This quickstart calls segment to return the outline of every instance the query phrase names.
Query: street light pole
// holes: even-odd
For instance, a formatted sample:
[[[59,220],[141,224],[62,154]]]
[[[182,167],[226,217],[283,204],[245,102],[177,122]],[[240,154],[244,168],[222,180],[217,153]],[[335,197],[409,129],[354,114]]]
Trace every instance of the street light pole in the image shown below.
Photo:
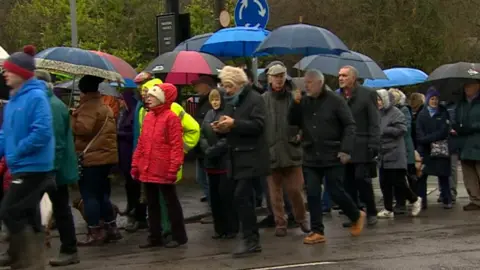
[[[70,0],[70,8],[71,28],[71,46],[74,47],[78,47],[78,37],[76,9],[76,0]]]

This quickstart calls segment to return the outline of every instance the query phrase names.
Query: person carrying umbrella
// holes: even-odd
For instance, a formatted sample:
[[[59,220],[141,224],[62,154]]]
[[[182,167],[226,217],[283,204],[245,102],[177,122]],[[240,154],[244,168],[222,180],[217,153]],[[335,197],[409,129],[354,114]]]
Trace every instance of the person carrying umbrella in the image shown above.
[[[55,143],[52,112],[47,93],[46,84],[34,77],[35,63],[35,49],[32,45],[24,47],[23,52],[17,52],[11,55],[3,64],[5,78],[7,85],[11,87],[9,103],[5,106],[4,117],[4,122],[0,131],[0,157],[5,157],[7,165],[12,175],[12,182],[9,191],[3,199],[0,209],[0,218],[6,226],[9,232],[9,246],[8,251],[0,256],[0,266],[9,266],[13,269],[45,269],[44,262],[44,235],[41,224],[39,204],[46,189],[52,182],[52,172],[54,168],[55,150]]]
[[[373,159],[378,155],[380,136],[380,130],[379,126],[380,118],[379,112],[376,105],[377,95],[375,91],[362,86],[358,82],[358,72],[353,66],[344,66],[339,71],[338,76],[340,89],[338,91],[347,102],[356,123],[355,140],[351,157],[351,161],[346,165],[345,172],[345,189],[360,209],[359,197],[366,206],[367,217],[369,226],[377,223],[377,212],[372,183],[372,178],[376,177],[376,165]],[[343,226],[351,226],[348,222]]]

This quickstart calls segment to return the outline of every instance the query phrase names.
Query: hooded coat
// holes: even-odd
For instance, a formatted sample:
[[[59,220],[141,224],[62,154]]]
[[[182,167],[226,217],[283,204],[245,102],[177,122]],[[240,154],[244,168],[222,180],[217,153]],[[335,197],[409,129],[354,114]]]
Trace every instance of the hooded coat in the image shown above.
[[[157,85],[164,93],[166,102],[150,109],[144,120],[141,134],[136,148],[133,157],[131,173],[134,178],[144,182],[162,184],[174,184],[177,180],[177,174],[183,164],[184,156],[182,134],[182,126],[179,118],[170,108],[177,96],[177,88],[171,84],[165,83],[161,85]]]
[[[405,146],[406,144],[407,158],[407,164],[415,164],[415,149],[412,134],[412,122],[413,116],[411,110],[406,103],[406,95],[401,91],[395,88],[394,93],[395,98],[394,105],[401,110],[405,117],[407,126],[407,131],[404,136]],[[389,90],[389,92],[391,91],[393,90]]]
[[[404,136],[407,132],[407,126],[405,116],[397,107],[393,106],[393,95],[384,89],[381,89],[376,91],[383,103],[383,107],[380,111],[380,115],[381,147],[379,153],[381,167],[385,169],[407,169],[407,159],[406,148],[404,140]]]

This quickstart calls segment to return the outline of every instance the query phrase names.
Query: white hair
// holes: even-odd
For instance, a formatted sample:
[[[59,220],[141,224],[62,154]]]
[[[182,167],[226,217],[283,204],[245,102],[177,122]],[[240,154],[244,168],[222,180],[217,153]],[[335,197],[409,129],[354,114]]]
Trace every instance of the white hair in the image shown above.
[[[357,69],[355,67],[348,65],[344,66],[340,69],[349,69],[352,74],[353,74],[356,79],[359,77],[359,73]]]
[[[313,77],[323,82],[325,82],[324,74],[319,70],[315,69],[310,69],[305,72],[305,77]]]

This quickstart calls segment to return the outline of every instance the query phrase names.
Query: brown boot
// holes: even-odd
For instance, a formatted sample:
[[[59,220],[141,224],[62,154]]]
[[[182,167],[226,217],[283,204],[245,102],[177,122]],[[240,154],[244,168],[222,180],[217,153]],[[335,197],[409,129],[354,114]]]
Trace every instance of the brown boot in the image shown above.
[[[111,221],[113,222],[106,223],[104,224],[106,232],[106,237],[105,242],[114,242],[122,239],[123,238],[119,230],[115,221]]]
[[[77,245],[80,246],[98,246],[104,244],[104,243],[106,239],[106,234],[104,228],[97,226],[95,227],[89,227],[87,235],[85,240],[83,241],[78,241]]]
[[[360,215],[358,219],[355,223],[352,223],[350,230],[352,236],[359,236],[363,230],[366,218],[366,213],[362,211],[360,211]]]
[[[306,244],[312,245],[314,244],[323,243],[327,240],[326,239],[322,234],[312,232],[307,236],[304,239],[303,243]]]

